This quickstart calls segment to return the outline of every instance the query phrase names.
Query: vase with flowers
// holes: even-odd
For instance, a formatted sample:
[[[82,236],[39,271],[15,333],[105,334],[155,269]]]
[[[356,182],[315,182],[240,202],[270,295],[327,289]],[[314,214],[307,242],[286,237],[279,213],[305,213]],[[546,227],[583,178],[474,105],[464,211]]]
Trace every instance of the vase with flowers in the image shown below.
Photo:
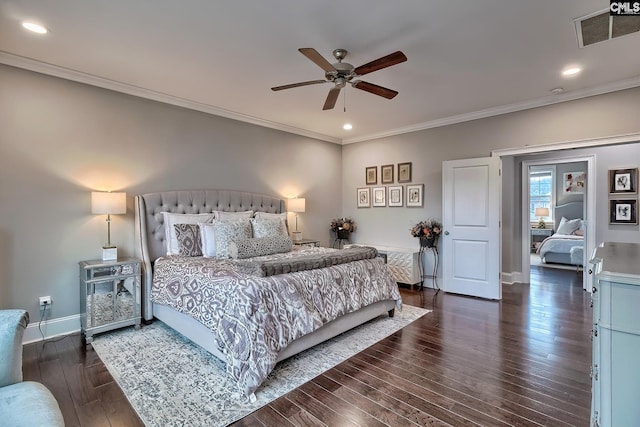
[[[418,237],[420,240],[420,246],[423,247],[432,248],[437,247],[438,240],[442,230],[442,223],[435,219],[426,219],[428,220],[421,221],[411,228],[410,232],[413,237]]]
[[[330,223],[330,230],[336,233],[338,239],[349,239],[350,233],[355,232],[356,228],[356,224],[354,220],[350,217],[342,217],[340,218],[334,218]]]

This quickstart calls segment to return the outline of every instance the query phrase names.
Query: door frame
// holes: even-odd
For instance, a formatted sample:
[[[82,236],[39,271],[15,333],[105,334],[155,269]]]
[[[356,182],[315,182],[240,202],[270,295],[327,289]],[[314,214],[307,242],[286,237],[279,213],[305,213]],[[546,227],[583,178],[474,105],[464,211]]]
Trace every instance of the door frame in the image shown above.
[[[640,132],[635,133],[584,139],[529,146],[514,148],[509,148],[492,150],[491,156],[507,157],[549,152],[559,152],[566,150],[613,145],[631,143],[636,143],[640,141]],[[589,222],[593,228],[591,231],[588,229],[587,233],[591,235],[593,240],[595,237],[595,223],[597,218],[594,212]],[[501,227],[500,248],[502,249],[503,240],[502,235],[503,231]],[[583,280],[583,287],[587,286],[587,290],[591,291],[587,285],[587,280]],[[504,197],[501,197],[501,210],[503,209]],[[590,185],[590,186],[595,193],[594,185]],[[524,240],[524,235],[520,237]],[[587,256],[592,255],[587,252]]]
[[[583,254],[583,289],[587,289],[587,274],[588,268],[584,268],[587,264],[590,255],[593,251],[595,247],[595,207],[595,155],[585,155],[587,156],[565,157],[551,157],[543,159],[527,160],[522,160],[521,197],[522,202],[521,209],[522,261],[521,267],[522,279],[525,283],[529,283],[530,279],[530,256],[529,235],[530,231],[529,208],[529,167],[539,165],[554,165],[578,162],[587,162],[587,171],[586,190],[583,199],[586,224],[586,229],[585,242]]]

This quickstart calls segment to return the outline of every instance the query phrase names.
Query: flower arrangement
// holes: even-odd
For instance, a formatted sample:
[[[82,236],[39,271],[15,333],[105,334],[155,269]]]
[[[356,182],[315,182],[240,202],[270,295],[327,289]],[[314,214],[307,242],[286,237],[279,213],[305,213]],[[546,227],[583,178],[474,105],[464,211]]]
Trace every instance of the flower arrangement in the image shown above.
[[[411,228],[410,232],[412,236],[420,238],[420,242],[421,246],[432,247],[437,246],[437,241],[442,231],[442,224],[438,220],[432,219],[427,219],[429,220],[421,221]]]
[[[354,220],[350,217],[344,217],[340,218],[336,218],[331,221],[330,226],[330,230],[337,232],[341,230],[345,230],[345,231],[350,233],[356,231],[356,224]]]

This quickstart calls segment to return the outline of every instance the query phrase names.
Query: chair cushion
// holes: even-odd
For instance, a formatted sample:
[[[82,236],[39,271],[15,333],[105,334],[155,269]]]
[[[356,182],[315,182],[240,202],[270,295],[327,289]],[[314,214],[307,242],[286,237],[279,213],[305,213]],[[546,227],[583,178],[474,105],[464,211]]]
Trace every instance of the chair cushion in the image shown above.
[[[0,423],[4,426],[20,427],[47,426],[57,427],[65,425],[63,417],[58,404],[56,400],[49,390],[43,385],[36,382],[27,381],[0,388]]]

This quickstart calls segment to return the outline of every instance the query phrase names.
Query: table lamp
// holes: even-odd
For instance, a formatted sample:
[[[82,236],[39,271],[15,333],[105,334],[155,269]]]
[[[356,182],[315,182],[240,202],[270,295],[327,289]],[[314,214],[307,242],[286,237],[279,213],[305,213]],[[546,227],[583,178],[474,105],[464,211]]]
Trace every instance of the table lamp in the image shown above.
[[[93,214],[106,214],[107,216],[106,223],[107,221],[108,240],[106,245],[102,247],[102,261],[110,261],[117,260],[117,247],[111,244],[110,237],[110,230],[111,214],[126,214],[126,192],[91,192],[91,206]]]
[[[540,229],[544,229],[546,228],[546,224],[544,220],[544,217],[548,217],[549,215],[549,208],[545,207],[537,207],[539,208],[535,208],[535,216],[539,216],[538,228]]]
[[[298,213],[304,213],[306,205],[306,198],[293,198],[288,200],[288,211],[295,213],[296,217],[296,226],[295,230],[292,234],[292,240],[297,242],[302,240],[301,232],[298,231]]]

